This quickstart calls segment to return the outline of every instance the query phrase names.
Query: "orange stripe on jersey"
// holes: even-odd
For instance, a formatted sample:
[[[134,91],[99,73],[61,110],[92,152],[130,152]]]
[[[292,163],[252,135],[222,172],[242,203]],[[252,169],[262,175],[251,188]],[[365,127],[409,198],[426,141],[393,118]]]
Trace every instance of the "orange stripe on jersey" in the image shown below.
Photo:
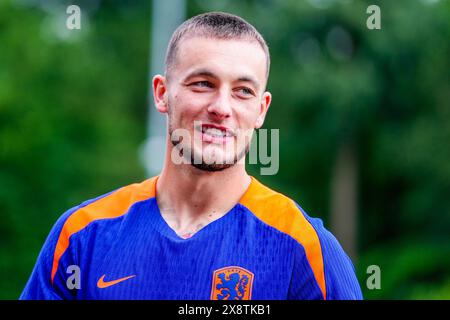
[[[137,184],[133,184],[122,188],[88,205],[77,210],[71,214],[64,224],[56,244],[53,262],[52,266],[51,281],[53,283],[60,259],[69,246],[71,236],[88,226],[93,221],[101,219],[115,218],[124,215],[134,203],[148,199],[156,196],[156,184],[157,176]]]
[[[307,220],[294,201],[283,195],[270,189],[259,182],[255,178],[251,177],[252,181],[248,189],[239,202],[246,207],[256,215],[261,220],[267,224],[289,235],[298,241],[305,249],[306,255],[317,282],[322,292],[324,299],[326,299],[326,291],[324,269],[322,251],[318,235],[311,224]]]

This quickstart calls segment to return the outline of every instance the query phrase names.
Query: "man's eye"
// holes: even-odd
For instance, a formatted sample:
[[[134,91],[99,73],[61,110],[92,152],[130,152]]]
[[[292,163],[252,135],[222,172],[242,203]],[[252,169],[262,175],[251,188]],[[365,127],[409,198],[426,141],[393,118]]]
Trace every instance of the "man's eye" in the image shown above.
[[[242,94],[246,96],[250,96],[248,95],[254,96],[254,94],[252,90],[248,88],[244,87],[240,88],[237,91]]]
[[[198,87],[202,87],[211,88],[213,87],[211,83],[208,81],[197,81],[199,82],[195,82],[191,85]]]

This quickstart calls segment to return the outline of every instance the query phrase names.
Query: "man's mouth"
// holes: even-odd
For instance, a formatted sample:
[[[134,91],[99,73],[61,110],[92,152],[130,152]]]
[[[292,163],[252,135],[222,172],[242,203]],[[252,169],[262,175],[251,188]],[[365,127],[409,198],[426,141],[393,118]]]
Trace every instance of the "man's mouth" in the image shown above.
[[[210,135],[216,137],[229,137],[233,136],[232,132],[230,130],[215,128],[217,127],[212,127],[204,125],[203,125],[201,129],[202,129],[202,133]]]
[[[202,132],[202,141],[206,142],[219,143],[225,143],[231,140],[234,135],[234,131],[226,127],[210,124],[202,124],[200,128],[197,129]]]

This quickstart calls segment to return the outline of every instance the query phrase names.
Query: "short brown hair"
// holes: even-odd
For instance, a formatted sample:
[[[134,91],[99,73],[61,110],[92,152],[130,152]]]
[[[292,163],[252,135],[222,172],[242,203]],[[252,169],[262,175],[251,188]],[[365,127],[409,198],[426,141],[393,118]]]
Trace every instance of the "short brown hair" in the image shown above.
[[[270,56],[268,47],[262,35],[249,23],[240,17],[228,13],[220,12],[208,12],[193,17],[187,20],[176,29],[171,38],[167,50],[165,62],[165,71],[167,77],[176,59],[177,53],[180,42],[183,38],[188,36],[192,37],[196,36],[209,38],[224,39],[224,40],[233,39],[256,41],[260,44],[266,55],[266,80],[269,74],[270,64]]]

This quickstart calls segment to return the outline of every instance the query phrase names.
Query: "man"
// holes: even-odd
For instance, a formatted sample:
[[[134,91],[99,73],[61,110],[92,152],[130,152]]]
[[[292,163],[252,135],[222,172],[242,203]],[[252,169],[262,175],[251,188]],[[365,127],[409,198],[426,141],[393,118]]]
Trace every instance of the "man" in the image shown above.
[[[65,213],[51,231],[21,298],[26,299],[212,299],[235,300],[258,299],[361,299],[362,295],[351,262],[336,240],[323,226],[321,220],[311,218],[291,199],[266,187],[245,172],[245,159],[249,140],[242,136],[262,126],[271,101],[271,95],[265,89],[269,72],[269,52],[265,41],[255,28],[239,17],[223,13],[207,13],[192,18],[182,24],[173,35],[167,51],[165,76],[157,75],[153,78],[153,91],[156,108],[163,114],[167,114],[168,128],[166,158],[161,174],[138,184],[133,184],[81,204]]]

